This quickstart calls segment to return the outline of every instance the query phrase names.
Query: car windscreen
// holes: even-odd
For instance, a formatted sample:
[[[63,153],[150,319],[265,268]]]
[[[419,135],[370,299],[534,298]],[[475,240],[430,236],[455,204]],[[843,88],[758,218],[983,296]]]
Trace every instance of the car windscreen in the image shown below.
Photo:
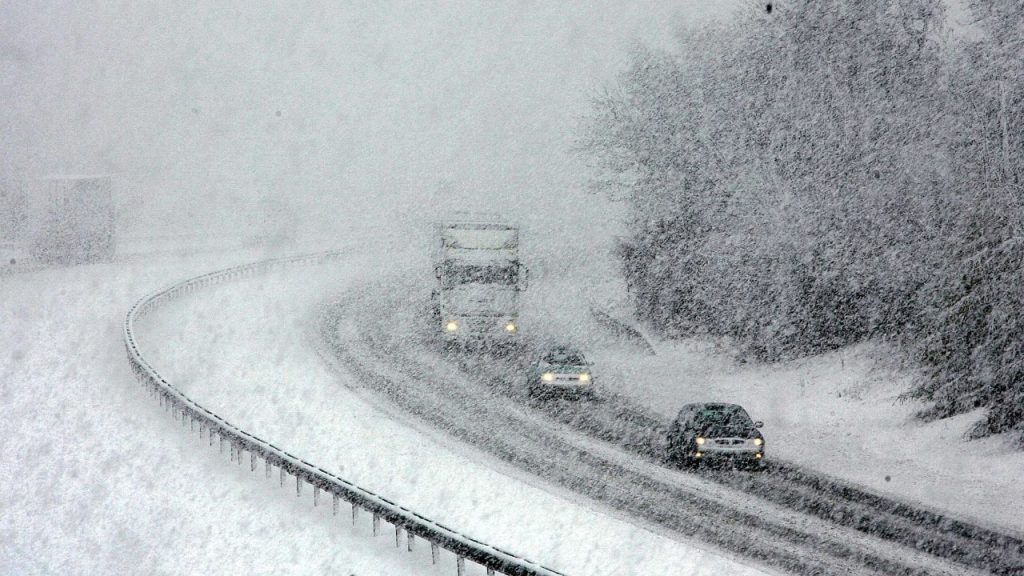
[[[486,264],[477,264],[459,263],[447,260],[441,267],[441,278],[446,288],[470,283],[489,284],[496,284],[508,286],[515,286],[518,281],[518,275],[519,269],[517,265],[511,262]]]
[[[731,407],[714,408],[698,410],[694,419],[694,424],[700,429],[715,433],[735,433],[750,430],[755,426],[746,411],[736,405]]]
[[[558,351],[554,352],[550,352],[543,357],[544,361],[551,364],[580,366],[586,364],[585,358],[579,352],[563,351]]]

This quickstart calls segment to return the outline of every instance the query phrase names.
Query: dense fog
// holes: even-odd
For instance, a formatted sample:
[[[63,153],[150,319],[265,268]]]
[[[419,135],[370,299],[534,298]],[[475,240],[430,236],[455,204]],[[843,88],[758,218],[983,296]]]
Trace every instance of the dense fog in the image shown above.
[[[127,228],[132,232],[160,227],[228,235],[248,231],[324,234],[339,228],[374,227],[423,216],[423,209],[492,209],[529,221],[540,213],[573,209],[577,227],[606,227],[579,192],[581,162],[571,152],[575,127],[591,96],[624,65],[625,51],[634,41],[667,46],[677,25],[729,13],[730,2],[709,9],[700,2],[598,3],[568,7],[552,4],[441,3],[408,5],[402,2],[326,4],[303,2],[254,9],[250,3],[138,3],[6,3],[0,10],[0,93],[5,104],[0,114],[5,136],[1,172],[8,179],[57,174],[112,174],[118,177]]]

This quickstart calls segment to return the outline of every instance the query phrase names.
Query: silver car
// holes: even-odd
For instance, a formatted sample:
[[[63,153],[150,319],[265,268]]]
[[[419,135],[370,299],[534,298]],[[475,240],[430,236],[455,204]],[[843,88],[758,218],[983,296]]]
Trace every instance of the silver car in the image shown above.
[[[526,376],[527,391],[531,397],[543,397],[555,395],[579,395],[594,396],[594,377],[592,371],[592,365],[578,349],[563,345],[549,347],[542,351],[534,362],[529,365]]]

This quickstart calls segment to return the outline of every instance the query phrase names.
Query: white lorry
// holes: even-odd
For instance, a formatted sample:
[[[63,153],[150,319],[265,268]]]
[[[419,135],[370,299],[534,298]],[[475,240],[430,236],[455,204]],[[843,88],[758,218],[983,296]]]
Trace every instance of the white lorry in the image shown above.
[[[432,295],[435,326],[446,345],[479,345],[488,347],[513,344],[519,340],[519,295],[527,286],[527,269],[519,262],[519,229],[514,225],[498,221],[476,220],[453,220],[439,224],[433,270],[439,282]]]

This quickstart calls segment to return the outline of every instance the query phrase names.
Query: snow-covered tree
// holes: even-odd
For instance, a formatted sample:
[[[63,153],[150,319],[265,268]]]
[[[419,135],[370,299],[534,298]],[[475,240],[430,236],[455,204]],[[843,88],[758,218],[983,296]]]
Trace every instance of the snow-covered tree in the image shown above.
[[[1019,279],[1024,266],[1024,61],[1020,56],[1024,47],[1024,5],[1018,0],[994,0],[969,4],[981,34],[959,40],[953,48],[948,77],[949,101],[944,142],[950,159],[945,214],[942,223],[941,270],[921,293],[921,318],[910,333],[919,358],[929,368],[915,395],[935,402],[925,416],[941,417],[987,407],[986,417],[971,430],[975,436],[1015,429],[1024,430],[1024,344],[1019,335],[1024,333],[1024,290]]]

